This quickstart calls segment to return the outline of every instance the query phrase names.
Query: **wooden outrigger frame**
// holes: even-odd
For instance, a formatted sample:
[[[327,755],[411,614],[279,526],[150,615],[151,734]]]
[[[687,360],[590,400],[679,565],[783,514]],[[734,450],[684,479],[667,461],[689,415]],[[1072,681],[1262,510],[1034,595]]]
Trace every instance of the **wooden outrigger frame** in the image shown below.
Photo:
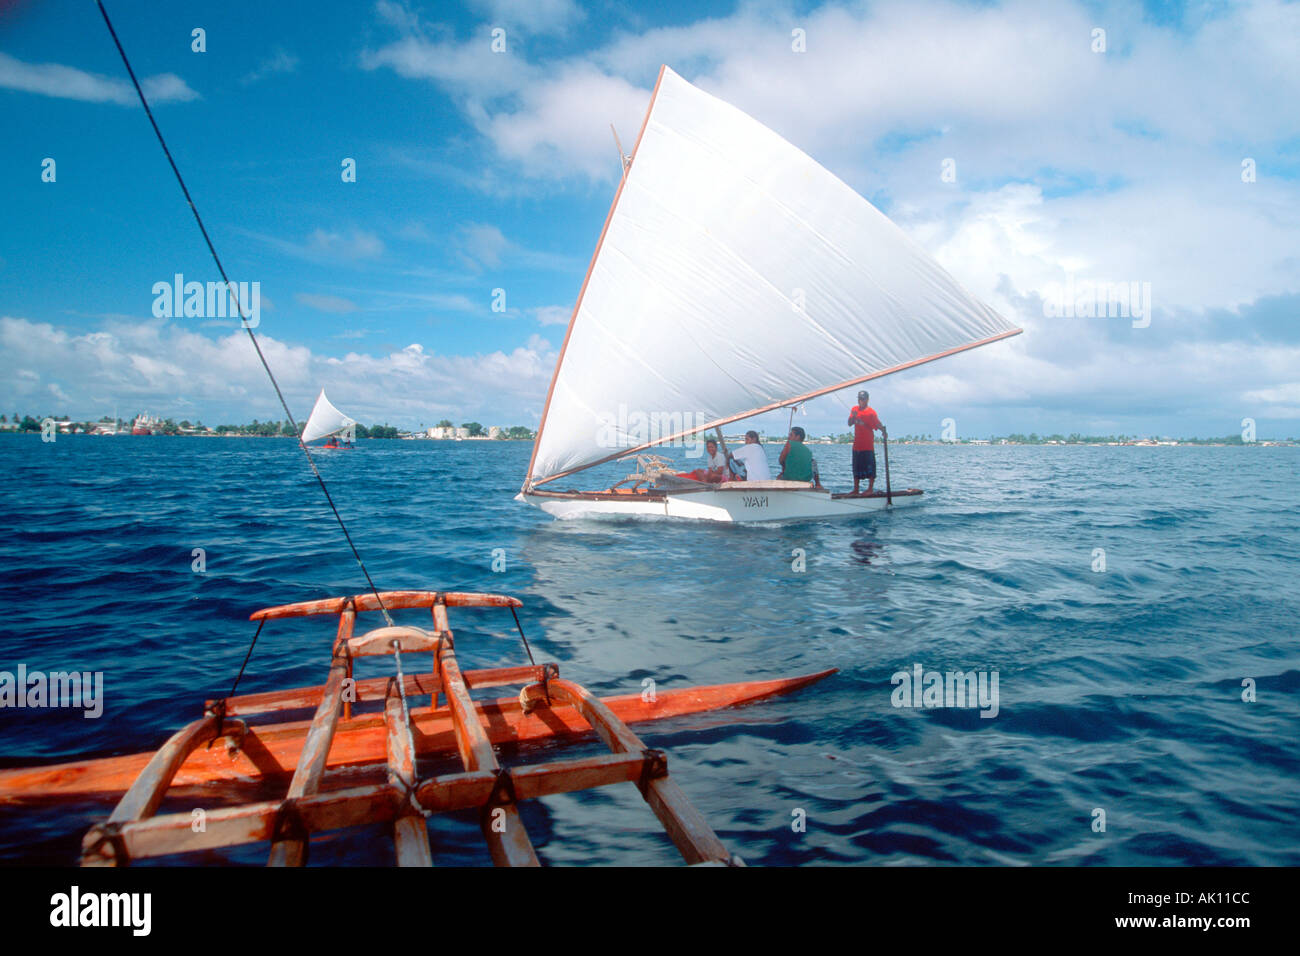
[[[328,677],[323,686],[240,696],[207,703],[204,716],[179,730],[149,759],[105,823],[94,825],[83,840],[82,865],[124,865],[134,860],[268,841],[270,865],[304,865],[311,834],[366,824],[391,823],[398,866],[433,865],[425,819],[430,813],[479,808],[482,831],[495,864],[507,866],[539,865],[517,808],[523,800],[625,782],[634,783],[688,865],[738,863],[668,773],[665,753],[646,746],[616,711],[635,721],[709,710],[786,692],[828,676],[833,670],[786,680],[754,682],[664,693],[665,707],[634,707],[635,696],[601,700],[579,685],[561,678],[553,663],[461,672],[447,608],[517,608],[521,602],[505,595],[447,592],[397,591],[283,605],[255,612],[254,621],[336,613],[339,619]],[[244,751],[274,750],[277,729],[300,739],[295,768],[284,798],[204,811],[204,826],[196,829],[192,812],[155,815],[190,755],[212,753],[212,743],[225,738],[228,761]],[[494,743],[578,732],[592,729],[610,749],[608,754],[505,768],[496,759]],[[56,768],[0,772],[0,795],[46,779],[53,791],[62,777],[79,778],[83,793],[90,790],[84,779],[126,757]],[[426,729],[449,719],[463,771],[419,778],[417,756],[444,752]],[[355,636],[356,614],[381,609],[431,608],[433,629],[387,625]],[[345,769],[385,759],[386,782],[330,789],[322,787],[327,767]],[[357,657],[393,654],[398,675],[354,681],[351,672]],[[309,725],[286,723],[249,727],[241,717],[312,708],[316,711]],[[518,698],[476,704],[470,688],[522,685]],[[403,654],[431,653],[434,667],[430,674],[404,674]],[[383,715],[352,715],[352,700],[383,700]],[[331,760],[341,725],[357,738]],[[382,726],[385,754],[358,755],[378,743],[373,731]],[[408,696],[429,695],[429,707],[412,709]],[[549,733],[526,730],[529,720],[540,720]],[[221,776],[204,771],[199,777],[215,783]]]

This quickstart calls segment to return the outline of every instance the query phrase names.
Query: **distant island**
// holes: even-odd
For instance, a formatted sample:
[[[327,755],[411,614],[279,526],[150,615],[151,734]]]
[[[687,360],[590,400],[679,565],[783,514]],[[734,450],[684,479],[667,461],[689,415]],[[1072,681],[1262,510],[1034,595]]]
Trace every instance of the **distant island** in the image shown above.
[[[157,419],[144,412],[129,421],[106,416],[96,421],[73,421],[64,416],[44,416],[40,418],[15,413],[11,416],[0,414],[0,434],[41,432],[43,421],[51,421],[59,434],[204,436],[209,437],[297,437],[293,427],[287,420],[206,426],[200,421]],[[908,434],[892,438],[893,444],[948,445],[1002,445],[1209,446],[1291,446],[1299,443],[1296,438],[1246,440],[1239,434],[1220,437],[1171,438],[1166,436],[1054,434],[1048,435],[1013,433],[1008,435],[979,438],[936,438],[929,434]],[[356,425],[356,439],[449,440],[535,440],[535,431],[525,426],[487,426],[471,421],[458,426],[444,418],[435,425],[411,430],[402,429],[386,424]],[[815,444],[849,444],[854,440],[851,432],[808,437],[808,442]],[[784,435],[764,435],[764,442],[784,441]],[[726,435],[726,441],[736,444],[743,444],[743,436]]]
[[[200,437],[296,437],[299,433],[289,421],[253,421],[247,424],[226,424],[207,426],[200,421],[157,419],[144,412],[129,421],[108,416],[94,421],[77,421],[64,416],[43,416],[39,418],[15,413],[11,416],[0,414],[0,433],[24,433],[41,432],[44,422],[49,421],[59,434],[124,435],[154,435]],[[457,427],[445,418],[435,426],[412,431],[400,429],[387,423],[368,426],[357,423],[356,439],[461,440],[534,440],[534,431],[524,426],[485,426],[477,422],[467,422]]]

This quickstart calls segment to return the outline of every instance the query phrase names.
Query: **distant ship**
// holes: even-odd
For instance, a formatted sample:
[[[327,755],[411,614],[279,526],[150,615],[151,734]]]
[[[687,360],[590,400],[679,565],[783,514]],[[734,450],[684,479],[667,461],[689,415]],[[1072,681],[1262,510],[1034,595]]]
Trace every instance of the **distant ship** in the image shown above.
[[[153,418],[152,419],[147,412],[138,416],[133,423],[131,429],[130,435],[153,435],[156,428],[162,424],[161,420]]]

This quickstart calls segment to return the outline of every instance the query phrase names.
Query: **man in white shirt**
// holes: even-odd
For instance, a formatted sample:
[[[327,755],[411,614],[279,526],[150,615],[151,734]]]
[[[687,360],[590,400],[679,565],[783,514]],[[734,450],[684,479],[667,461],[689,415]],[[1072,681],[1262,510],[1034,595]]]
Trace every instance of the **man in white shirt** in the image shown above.
[[[756,431],[751,430],[746,433],[744,446],[731,454],[732,458],[743,466],[745,470],[745,480],[752,481],[765,481],[771,479],[770,468]]]
[[[728,480],[730,474],[726,457],[719,451],[717,442],[710,438],[706,442],[706,467],[708,471],[708,481],[721,482]]]
[[[679,473],[680,476],[703,482],[719,483],[728,480],[730,476],[726,458],[719,452],[717,441],[711,438],[705,442],[706,458],[704,467],[690,472]]]

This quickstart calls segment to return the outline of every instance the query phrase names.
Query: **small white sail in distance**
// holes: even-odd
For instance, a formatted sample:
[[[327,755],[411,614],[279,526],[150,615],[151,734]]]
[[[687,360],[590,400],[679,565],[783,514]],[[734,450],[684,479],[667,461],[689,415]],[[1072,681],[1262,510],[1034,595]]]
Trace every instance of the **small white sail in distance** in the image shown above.
[[[743,112],[692,85],[665,66],[576,303],[543,411],[525,489],[677,437],[669,430],[650,442],[633,430],[637,415],[680,416],[685,434],[730,423],[1016,334],[1020,331],[963,289],[937,262],[877,209],[813,159]]]
[[[356,422],[342,413],[330,403],[324,390],[322,389],[304,428],[301,439],[305,443],[341,433],[355,426]]]

